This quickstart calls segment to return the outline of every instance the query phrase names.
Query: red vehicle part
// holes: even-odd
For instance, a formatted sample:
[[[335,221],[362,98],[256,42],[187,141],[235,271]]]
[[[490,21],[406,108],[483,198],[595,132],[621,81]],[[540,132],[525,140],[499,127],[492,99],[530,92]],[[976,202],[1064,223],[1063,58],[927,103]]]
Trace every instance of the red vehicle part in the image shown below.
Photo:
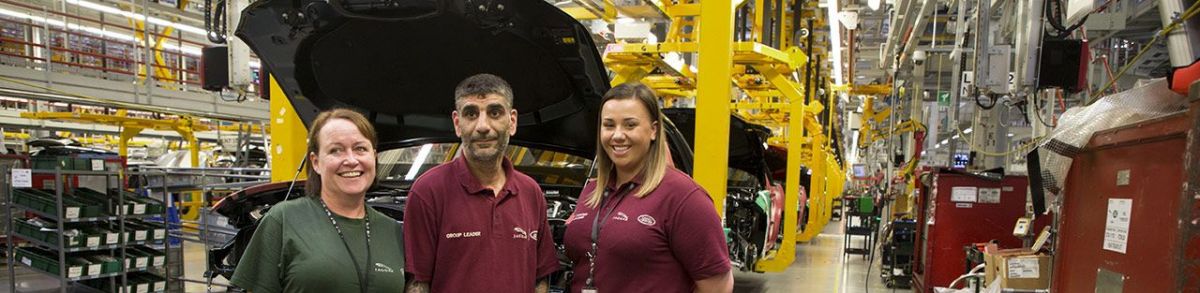
[[[1022,241],[1012,235],[1017,219],[1025,215],[1028,180],[1026,176],[1006,176],[1000,182],[949,170],[937,170],[932,173],[932,186],[919,186],[930,192],[920,192],[918,204],[916,251],[913,268],[914,277],[913,281],[916,292],[933,292],[935,287],[947,287],[954,279],[967,272],[964,247],[996,239],[1001,247],[1014,248],[1022,246]],[[954,187],[974,187],[980,189],[1001,188],[999,203],[955,202],[952,196]]]
[[[1134,292],[1200,292],[1200,218],[1200,203],[1196,196],[1200,182],[1200,121],[1195,102],[1190,113],[1180,113],[1095,133],[1085,148],[1075,156],[1066,180],[1054,256],[1052,292],[1099,292],[1102,287]],[[1106,237],[1111,206],[1121,215],[1121,209],[1115,209],[1122,200],[1131,200],[1125,235],[1111,234]],[[1115,240],[1112,249],[1105,249],[1106,238]],[[1121,236],[1125,239],[1124,253],[1118,251]]]

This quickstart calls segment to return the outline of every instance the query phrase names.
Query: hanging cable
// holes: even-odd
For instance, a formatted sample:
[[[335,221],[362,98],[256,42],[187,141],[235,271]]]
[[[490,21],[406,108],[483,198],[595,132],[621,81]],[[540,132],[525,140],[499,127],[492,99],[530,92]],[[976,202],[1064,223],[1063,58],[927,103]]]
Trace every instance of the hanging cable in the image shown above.
[[[1134,66],[1138,60],[1158,42],[1162,40],[1162,37],[1170,33],[1176,29],[1185,21],[1193,17],[1200,12],[1200,1],[1196,1],[1177,18],[1155,34],[1151,40],[1140,49],[1138,53],[1123,66],[1115,76],[1097,92],[1103,94],[1108,88],[1112,87],[1119,78],[1125,74],[1127,70]],[[1092,99],[1085,105],[1089,105],[1100,99]]]

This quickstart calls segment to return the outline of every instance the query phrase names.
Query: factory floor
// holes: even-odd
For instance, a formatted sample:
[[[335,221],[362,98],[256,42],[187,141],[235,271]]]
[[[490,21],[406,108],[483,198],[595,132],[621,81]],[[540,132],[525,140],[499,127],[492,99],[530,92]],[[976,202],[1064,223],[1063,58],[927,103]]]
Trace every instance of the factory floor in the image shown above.
[[[773,273],[735,273],[735,293],[781,292],[829,292],[833,293],[886,292],[912,292],[912,289],[888,289],[880,279],[880,266],[878,252],[873,263],[868,267],[868,261],[861,256],[855,255],[843,257],[842,253],[844,238],[842,222],[833,220],[812,242],[796,244],[796,258],[792,265],[783,272]],[[851,243],[855,246],[861,246],[861,240],[856,239]]]
[[[795,262],[783,272],[767,273],[735,273],[735,292],[876,292],[912,292],[912,290],[886,288],[880,278],[879,256],[868,268],[868,261],[859,255],[843,257],[842,250],[844,240],[841,222],[835,221],[826,226],[823,233],[810,242],[797,244]],[[205,269],[205,254],[202,243],[184,242],[184,265],[185,279],[194,280],[185,282],[185,292],[207,292],[210,287],[204,282],[203,273]],[[18,284],[18,292],[57,292],[57,282],[43,274],[31,271],[23,266],[18,266],[16,273]],[[210,291],[224,292],[224,287],[220,285],[229,283],[223,278],[217,277]],[[8,275],[6,267],[4,273],[0,275],[0,284],[9,285]],[[0,293],[10,292],[10,286],[0,286]],[[854,245],[862,245],[856,239]]]

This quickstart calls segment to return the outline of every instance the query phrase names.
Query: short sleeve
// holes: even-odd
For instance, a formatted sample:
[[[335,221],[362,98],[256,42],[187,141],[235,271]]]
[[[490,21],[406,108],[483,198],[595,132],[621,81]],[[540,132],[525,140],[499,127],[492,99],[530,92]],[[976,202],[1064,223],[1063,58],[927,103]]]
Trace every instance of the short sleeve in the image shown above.
[[[674,256],[682,265],[693,280],[701,280],[726,273],[731,269],[726,241],[720,218],[716,211],[711,199],[703,189],[697,188],[684,197],[673,213],[672,219],[668,228],[669,245]]]
[[[245,251],[241,257],[235,270],[231,283],[251,292],[283,292],[282,286],[284,277],[283,234],[283,228],[279,213],[268,212],[266,216],[262,218]]]
[[[434,273],[436,258],[438,225],[436,208],[430,197],[429,189],[419,179],[414,185],[408,196],[403,221],[404,225],[405,263],[406,271],[412,274],[414,281],[423,282],[430,282]]]

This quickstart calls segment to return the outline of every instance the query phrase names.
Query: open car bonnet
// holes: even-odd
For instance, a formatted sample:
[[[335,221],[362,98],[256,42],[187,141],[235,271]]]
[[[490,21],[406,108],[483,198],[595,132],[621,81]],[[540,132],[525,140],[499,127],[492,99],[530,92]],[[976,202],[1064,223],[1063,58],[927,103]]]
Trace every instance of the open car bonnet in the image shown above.
[[[609,88],[607,75],[589,32],[577,21],[545,1],[501,0],[262,0],[254,3],[244,10],[236,33],[261,59],[306,125],[321,111],[337,107],[350,108],[366,114],[378,130],[381,150],[423,143],[457,141],[450,114],[454,109],[454,88],[465,77],[480,73],[491,73],[506,79],[513,88],[519,128],[511,142],[515,144],[551,149],[590,158],[594,156],[596,121],[601,95]]]

